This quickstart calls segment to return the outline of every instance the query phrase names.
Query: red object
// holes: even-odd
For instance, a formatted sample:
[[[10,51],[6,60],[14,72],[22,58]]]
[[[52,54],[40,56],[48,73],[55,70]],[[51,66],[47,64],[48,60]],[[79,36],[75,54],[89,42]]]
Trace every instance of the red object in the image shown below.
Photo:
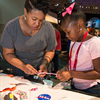
[[[24,79],[24,77],[20,78],[23,79]]]
[[[56,38],[57,43],[56,50],[61,50],[61,36],[59,31],[57,30],[55,30]]]
[[[13,91],[17,88],[15,87],[11,87],[13,88],[6,88],[2,91],[0,91],[0,93],[3,92],[9,91]]]
[[[76,54],[74,64],[73,69],[75,72],[76,68],[77,60],[79,51],[82,44],[86,37],[87,37],[88,33],[87,30],[86,32],[81,43],[78,48]],[[70,55],[70,71],[71,69],[71,57],[73,46],[74,46],[76,42],[75,41],[71,48]]]
[[[32,88],[31,91],[35,91],[39,88],[35,87],[37,88]]]
[[[13,76],[12,74],[11,74],[7,75],[4,76],[14,77]]]

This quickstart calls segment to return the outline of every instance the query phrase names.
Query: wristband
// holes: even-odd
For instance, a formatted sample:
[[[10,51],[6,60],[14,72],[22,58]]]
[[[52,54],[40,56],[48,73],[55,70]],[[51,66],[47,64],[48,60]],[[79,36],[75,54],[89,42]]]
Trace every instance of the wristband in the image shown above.
[[[43,59],[42,63],[40,64],[45,64],[47,67],[48,63],[48,60],[47,59]]]
[[[64,66],[65,70],[67,70],[68,72],[68,68]]]
[[[51,62],[51,58],[47,56],[44,56],[50,59]]]

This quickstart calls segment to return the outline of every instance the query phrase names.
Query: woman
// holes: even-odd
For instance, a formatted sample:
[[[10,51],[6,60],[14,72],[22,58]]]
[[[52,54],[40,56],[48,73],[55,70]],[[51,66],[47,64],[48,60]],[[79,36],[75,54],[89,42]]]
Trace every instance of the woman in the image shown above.
[[[49,4],[47,0],[26,0],[24,8],[24,15],[23,15],[12,20],[8,22],[4,29],[3,34],[1,40],[1,44],[3,48],[3,54],[6,60],[12,65],[13,65],[12,69],[14,74],[16,75],[23,76],[32,75],[37,74],[37,70],[39,70],[39,72],[47,72],[48,66],[54,55],[56,45],[55,36],[55,32],[52,25],[48,22],[44,20],[47,13],[49,9]],[[43,75],[45,74],[41,75],[39,76],[41,77],[45,76]]]

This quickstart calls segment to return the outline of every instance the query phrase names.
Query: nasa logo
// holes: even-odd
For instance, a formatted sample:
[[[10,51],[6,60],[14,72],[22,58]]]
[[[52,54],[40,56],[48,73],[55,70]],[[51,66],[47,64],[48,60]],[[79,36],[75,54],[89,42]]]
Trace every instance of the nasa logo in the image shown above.
[[[41,94],[38,96],[38,100],[50,100],[51,98],[51,96],[47,94]]]

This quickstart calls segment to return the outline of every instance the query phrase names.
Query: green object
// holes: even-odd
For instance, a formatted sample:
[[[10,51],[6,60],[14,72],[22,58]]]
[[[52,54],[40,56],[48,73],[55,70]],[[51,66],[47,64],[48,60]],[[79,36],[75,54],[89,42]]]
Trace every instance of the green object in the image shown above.
[[[22,100],[22,98],[19,99]]]

